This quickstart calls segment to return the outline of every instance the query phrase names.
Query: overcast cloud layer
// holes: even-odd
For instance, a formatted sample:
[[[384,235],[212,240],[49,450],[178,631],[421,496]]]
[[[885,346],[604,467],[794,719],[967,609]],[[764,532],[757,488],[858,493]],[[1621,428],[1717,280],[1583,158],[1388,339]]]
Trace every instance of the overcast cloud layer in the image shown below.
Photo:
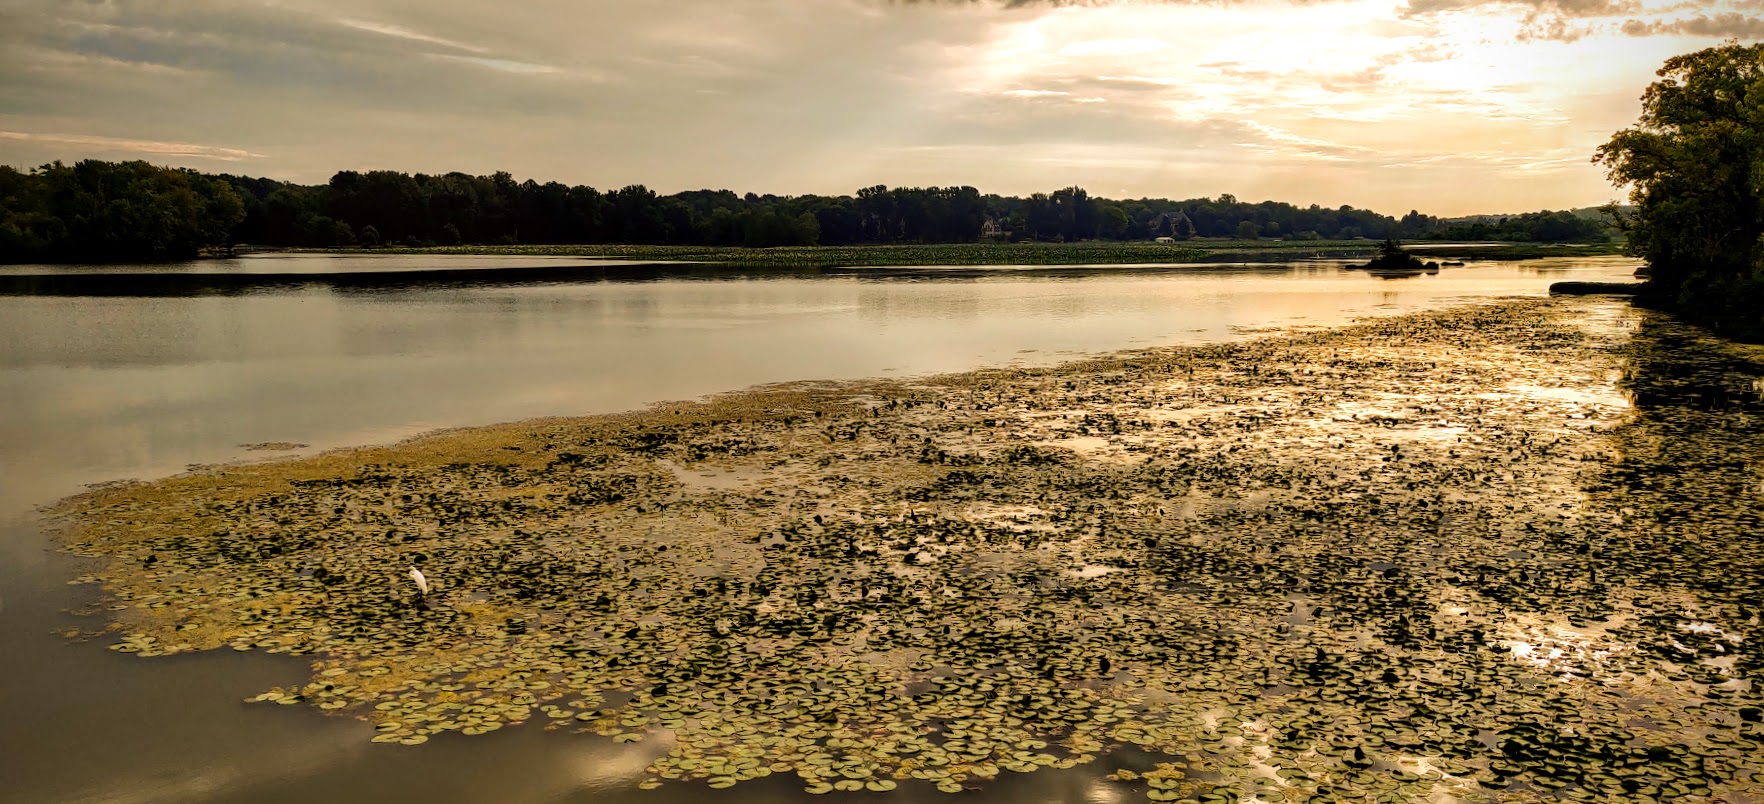
[[[776,193],[848,193],[864,185],[969,184],[990,192],[1025,193],[1079,184],[1108,197],[1219,195],[1450,214],[1587,206],[1617,197],[1589,158],[1594,148],[1637,117],[1639,96],[1664,58],[1734,38],[1764,37],[1764,0],[1312,0],[1308,2],[1097,2],[842,0],[552,0],[492,3],[446,0],[0,0],[0,162],[26,167],[56,159],[135,159],[317,183],[339,169],[493,172],[612,188],[639,182],[664,192],[705,187]]]

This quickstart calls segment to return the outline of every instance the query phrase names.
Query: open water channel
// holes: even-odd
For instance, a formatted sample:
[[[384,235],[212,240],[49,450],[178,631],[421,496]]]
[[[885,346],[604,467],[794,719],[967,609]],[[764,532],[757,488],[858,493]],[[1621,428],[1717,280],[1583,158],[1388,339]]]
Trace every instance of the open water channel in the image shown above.
[[[522,727],[483,737],[438,740],[417,748],[371,744],[368,724],[302,707],[247,706],[241,699],[304,677],[306,661],[253,653],[141,659],[104,650],[105,640],[71,641],[60,632],[95,624],[70,613],[93,604],[92,589],[67,585],[83,565],[54,551],[36,509],[97,482],[164,477],[191,465],[263,459],[396,440],[438,429],[540,417],[612,412],[773,382],[913,376],[1011,364],[1046,364],[1116,350],[1243,339],[1280,328],[1325,326],[1496,297],[1544,294],[1555,280],[1620,281],[1637,265],[1621,257],[1474,263],[1426,276],[1384,281],[1331,262],[1261,265],[904,271],[896,275],[713,279],[656,271],[637,281],[608,281],[603,260],[590,282],[554,275],[571,263],[527,259],[275,257],[157,269],[12,267],[0,276],[83,276],[72,286],[51,283],[0,295],[0,737],[0,802],[659,801],[702,798],[696,785],[636,791],[652,748]],[[1118,794],[1091,767],[991,783],[986,797],[1012,801],[1113,801]],[[277,282],[223,287],[186,281],[190,274],[273,273]],[[744,785],[716,794],[726,801],[769,800],[794,788]],[[134,271],[122,295],[94,294],[92,276]],[[895,800],[938,795],[902,788]],[[410,280],[357,281],[371,272]],[[423,273],[458,268],[442,282]]]

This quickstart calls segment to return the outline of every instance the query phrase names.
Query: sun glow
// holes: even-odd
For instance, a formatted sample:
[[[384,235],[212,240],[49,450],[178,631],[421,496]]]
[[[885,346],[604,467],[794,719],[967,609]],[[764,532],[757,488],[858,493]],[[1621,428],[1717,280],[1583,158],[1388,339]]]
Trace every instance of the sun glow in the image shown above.
[[[995,21],[993,36],[967,54],[950,73],[967,98],[1013,104],[1003,108],[969,100],[967,109],[992,121],[1020,115],[1041,130],[1109,131],[1102,117],[1178,144],[1194,161],[1235,165],[1253,157],[1252,171],[1332,171],[1342,187],[1358,185],[1349,174],[1397,168],[1451,186],[1495,176],[1523,182],[1571,172],[1589,200],[1602,188],[1602,177],[1585,165],[1589,154],[1617,125],[1568,126],[1588,112],[1587,87],[1644,86],[1629,75],[1649,48],[1668,56],[1672,45],[1618,36],[1539,40],[1535,18],[1498,4],[1415,14],[1406,0],[1348,0],[1344,3],[1211,5],[1139,4],[1066,6]],[[1621,108],[1617,102],[1597,101],[1599,110]],[[1052,153],[1052,143],[1033,147]]]
[[[1449,214],[1598,204],[1615,196],[1601,172],[1585,161],[1613,132],[1636,120],[1639,95],[1665,58],[1754,30],[1758,0],[1236,0],[1232,2],[918,2],[753,0],[733,5],[701,0],[638,4],[592,0],[582,6],[587,29],[557,15],[462,7],[428,15],[372,1],[313,0],[239,5],[231,38],[171,3],[119,17],[108,5],[26,0],[46,8],[4,73],[20,107],[61,111],[7,116],[1,155],[20,165],[91,155],[81,137],[143,143],[216,143],[210,150],[250,154],[257,171],[320,182],[341,163],[420,170],[472,166],[601,185],[736,186],[779,192],[838,193],[880,182],[962,183],[1010,193],[1045,189],[1048,163],[1069,167],[1059,178],[1146,193],[1230,193]],[[318,119],[360,121],[347,136],[308,130]],[[220,158],[194,148],[173,154],[181,162]],[[581,30],[618,31],[583,49]],[[1099,173],[1090,165],[1113,158],[1117,169]]]

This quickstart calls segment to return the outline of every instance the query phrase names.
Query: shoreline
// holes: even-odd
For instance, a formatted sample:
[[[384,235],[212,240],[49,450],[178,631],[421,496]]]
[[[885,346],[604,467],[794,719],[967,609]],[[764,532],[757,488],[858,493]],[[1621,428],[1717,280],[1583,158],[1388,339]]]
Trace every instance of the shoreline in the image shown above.
[[[1349,260],[1365,255],[1351,250],[1317,253],[1236,251],[1205,255],[1220,260],[1120,260],[1118,254],[1065,254],[1072,259],[1037,262],[974,262],[901,259],[863,264],[838,263],[786,256],[771,262],[721,262],[714,259],[684,259],[704,255],[678,254],[679,259],[647,262],[610,255],[472,251],[438,252],[378,250],[289,252],[306,257],[489,256],[517,261],[525,257],[535,264],[500,267],[416,267],[393,270],[245,272],[202,271],[145,271],[138,265],[119,270],[59,270],[53,265],[34,273],[0,271],[0,296],[134,296],[231,295],[269,289],[318,285],[348,291],[433,287],[506,286],[569,283],[636,282],[681,279],[705,281],[782,278],[941,279],[961,280],[994,277],[1061,277],[1175,274],[1209,270],[1282,271],[1304,263]],[[1468,255],[1468,249],[1458,255],[1486,262],[1509,262],[1552,257],[1573,257],[1574,253],[1514,253],[1510,260]],[[1113,262],[1086,261],[1092,257]]]
[[[1606,674],[1605,660],[1574,652],[1536,664],[1509,644],[1639,645],[1612,616],[1650,601],[1564,573],[1606,540],[1598,481],[1613,433],[1634,425],[1614,383],[1636,312],[1604,300],[1500,301],[1227,344],[1135,350],[1043,368],[993,369],[927,378],[770,386],[609,416],[538,420],[430,433],[398,444],[228,467],[74,496],[56,506],[75,551],[109,558],[93,578],[126,604],[117,650],[149,656],[225,647],[316,655],[312,684],[259,697],[367,716],[387,740],[415,744],[454,730],[474,734],[530,721],[673,746],[652,768],[652,783],[694,778],[717,785],[794,772],[810,792],[919,781],[959,789],[1007,771],[1076,766],[1127,745],[1169,758],[1118,777],[1189,795],[1216,785],[1259,788],[1254,746],[1270,750],[1283,787],[1370,792],[1483,791],[1563,779],[1598,788],[1581,762],[1629,744],[1611,737],[1512,763],[1512,751],[1488,757],[1463,727],[1510,731],[1515,715],[1547,715],[1572,688],[1551,683],[1556,674]],[[1383,770],[1370,780],[1354,756],[1294,749],[1294,733],[1358,742]],[[1379,713],[1420,706],[1434,711],[1431,744],[1408,744],[1412,728]],[[1509,703],[1490,709],[1462,699],[1458,671],[1483,676]],[[1716,704],[1703,718],[1659,733],[1661,745],[1722,724],[1733,706]],[[1696,689],[1660,682],[1637,707],[1678,709]],[[401,576],[406,563],[426,566],[438,592],[422,601]],[[1573,693],[1595,737],[1613,711]],[[1263,726],[1218,729],[1217,710]],[[770,704],[776,690],[792,690],[798,706]],[[1737,776],[1701,783],[1757,790]]]
[[[1075,266],[1260,262],[1285,262],[1318,259],[1357,259],[1376,253],[1377,241],[1252,241],[1199,239],[1166,244],[1143,241],[1088,241],[1069,243],[868,244],[845,246],[788,246],[764,248],[721,246],[605,244],[410,246],[316,248],[306,247],[246,247],[236,252],[203,254],[194,258],[116,263],[142,267],[279,255],[574,257],[588,259],[626,259],[657,264],[699,263],[746,269],[800,269],[953,266]],[[1501,261],[1557,257],[1622,256],[1623,244],[1615,242],[1596,244],[1410,240],[1404,246],[1420,256]],[[78,266],[83,263],[45,264]]]
[[[1198,239],[1166,244],[1137,241],[1087,241],[1075,243],[985,243],[775,247],[769,248],[631,245],[521,245],[513,246],[385,247],[342,249],[289,249],[289,253],[444,255],[568,256],[698,262],[744,268],[837,268],[1008,265],[1063,265],[1184,263],[1285,262],[1321,259],[1356,259],[1376,253],[1378,241],[1251,241]],[[1622,256],[1623,243],[1580,244],[1432,241],[1408,241],[1404,246],[1419,256],[1504,261],[1556,257]]]

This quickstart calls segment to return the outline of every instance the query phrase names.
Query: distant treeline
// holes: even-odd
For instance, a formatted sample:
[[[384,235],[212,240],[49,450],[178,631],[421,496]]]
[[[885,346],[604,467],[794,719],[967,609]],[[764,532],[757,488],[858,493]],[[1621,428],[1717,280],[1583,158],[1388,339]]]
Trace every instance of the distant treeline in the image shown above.
[[[59,163],[24,172],[0,165],[0,261],[152,260],[192,257],[202,249],[240,244],[301,247],[490,244],[635,244],[769,247],[774,246],[973,242],[983,240],[1081,241],[1216,238],[1355,239],[1440,237],[1551,241],[1605,238],[1601,227],[1557,225],[1563,213],[1538,213],[1460,230],[1414,210],[1399,219],[1348,206],[1329,208],[1220,198],[1108,200],[1074,187],[1022,198],[983,194],[973,187],[864,188],[852,196],[778,196],[705,189],[662,196],[638,184],[606,192],[588,186],[518,181],[505,172],[487,176],[342,171],[318,186],[159,167],[147,163],[86,160],[70,166]]]
[[[1603,242],[1615,232],[1614,226],[1596,217],[1588,217],[1573,211],[1541,211],[1514,216],[1490,217],[1466,221],[1449,221],[1424,236],[1429,239],[1487,241],[1540,242]]]

